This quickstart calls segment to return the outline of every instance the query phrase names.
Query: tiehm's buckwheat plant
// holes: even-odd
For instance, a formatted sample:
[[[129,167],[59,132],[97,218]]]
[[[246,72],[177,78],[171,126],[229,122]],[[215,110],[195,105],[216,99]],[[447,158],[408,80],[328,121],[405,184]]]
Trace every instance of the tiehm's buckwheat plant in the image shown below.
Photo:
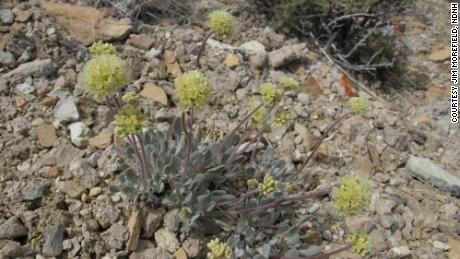
[[[219,37],[230,37],[234,32],[234,18],[222,11],[214,11],[209,17],[207,24],[212,30],[206,36],[197,59],[196,70],[191,70],[177,77],[174,81],[176,96],[183,114],[174,120],[167,131],[141,130],[148,127],[148,119],[143,115],[136,93],[128,92],[122,98],[115,92],[127,83],[126,63],[116,55],[115,48],[108,44],[97,42],[89,49],[92,56],[83,69],[82,73],[87,90],[99,101],[105,99],[114,116],[115,133],[129,143],[124,150],[126,163],[118,176],[119,184],[108,188],[113,192],[123,191],[136,205],[139,201],[146,206],[165,206],[178,209],[184,235],[192,234],[211,239],[208,245],[208,259],[259,258],[283,259],[302,258],[325,258],[350,248],[359,255],[369,255],[371,247],[369,238],[361,233],[352,234],[346,239],[349,244],[322,254],[319,247],[308,243],[302,226],[307,220],[312,220],[317,216],[307,213],[300,216],[293,212],[309,200],[323,197],[331,194],[334,204],[345,216],[363,213],[369,205],[371,190],[364,179],[355,176],[343,179],[337,189],[327,188],[304,192],[293,181],[307,165],[317,151],[317,147],[333,127],[351,114],[346,114],[331,124],[305,161],[294,170],[287,167],[284,161],[277,159],[275,150],[270,147],[259,150],[257,148],[264,134],[272,128],[290,123],[288,112],[278,109],[283,98],[283,90],[296,90],[299,84],[293,79],[282,79],[280,87],[271,83],[261,84],[260,94],[234,128],[221,140],[213,142],[203,140],[200,135],[193,133],[194,113],[212,101],[213,87],[200,69],[199,58],[203,53],[207,38],[214,32]]]
[[[196,63],[196,67],[199,68],[201,67],[200,60],[201,56],[203,55],[206,48],[206,44],[208,39],[214,34],[220,38],[231,38],[235,32],[235,20],[233,16],[227,12],[222,10],[216,10],[211,12],[206,23],[210,30],[206,35],[203,40],[201,47],[199,51]]]

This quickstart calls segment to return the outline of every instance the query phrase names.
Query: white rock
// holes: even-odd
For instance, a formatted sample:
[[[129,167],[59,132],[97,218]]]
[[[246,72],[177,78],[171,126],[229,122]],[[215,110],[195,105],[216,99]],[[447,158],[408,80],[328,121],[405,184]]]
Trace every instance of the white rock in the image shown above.
[[[220,42],[210,38],[210,39],[207,40],[207,43],[210,47],[223,50],[233,50],[236,48],[232,46],[231,45]]]
[[[79,119],[80,118],[80,114],[79,113],[73,97],[68,97],[61,99],[56,105],[54,111],[54,118],[59,121],[74,121]]]
[[[68,126],[69,130],[70,130],[71,142],[78,147],[81,147],[87,145],[88,141],[88,135],[90,131],[88,127],[82,122],[75,122]]]
[[[4,24],[9,24],[13,23],[14,19],[14,14],[12,10],[8,9],[0,9],[0,21]]]
[[[169,231],[165,229],[161,229],[156,232],[155,233],[155,240],[159,248],[162,248],[171,253],[175,252],[180,246],[179,242],[177,238],[174,233]]]
[[[45,76],[50,74],[53,73],[54,69],[53,70],[54,65],[52,60],[50,59],[38,60],[37,58],[37,60],[19,65],[18,67],[3,76],[6,78],[15,77],[13,76],[28,77],[34,75],[39,77],[40,76]]]
[[[415,156],[411,155],[406,163],[406,168],[413,174],[429,182],[433,185],[444,191],[449,192],[457,196],[460,196],[460,178],[454,174],[449,172],[444,169],[438,164],[429,159]]]
[[[269,55],[269,61],[270,65],[272,68],[276,68],[284,66],[293,61],[301,58],[306,47],[306,44],[302,43],[302,44],[291,45],[289,46],[285,46],[279,49],[270,52]]]
[[[158,57],[161,53],[162,51],[160,49],[152,48],[147,52],[145,53],[144,57],[149,60],[153,60],[157,58],[158,58]]]
[[[311,96],[307,94],[302,92],[300,93],[299,93],[297,97],[299,102],[306,106],[310,104]]]
[[[266,53],[266,50],[264,45],[257,41],[251,41],[244,43],[238,48],[246,54],[249,55],[262,54]]]
[[[450,246],[448,244],[438,241],[434,241],[433,243],[433,247],[441,250],[446,251],[450,249]]]
[[[0,51],[0,64],[5,65],[12,65],[15,61],[15,57],[10,52],[6,52]]]
[[[31,83],[25,82],[20,84],[19,83],[16,87],[16,90],[23,94],[24,94],[28,95],[33,93],[35,91],[35,87],[30,84]]]
[[[407,246],[401,246],[399,247],[395,247],[391,249],[393,253],[397,256],[402,257],[407,256],[413,253],[412,252]]]
[[[0,93],[7,93],[9,89],[8,82],[6,79],[0,77]]]

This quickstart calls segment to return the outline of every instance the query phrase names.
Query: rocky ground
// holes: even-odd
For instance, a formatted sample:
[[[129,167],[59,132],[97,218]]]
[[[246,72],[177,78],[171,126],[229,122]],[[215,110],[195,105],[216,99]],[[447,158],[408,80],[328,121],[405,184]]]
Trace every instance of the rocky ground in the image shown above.
[[[123,195],[106,193],[107,186],[115,180],[119,164],[117,149],[121,140],[113,136],[113,129],[106,117],[108,108],[95,102],[83,89],[78,75],[88,55],[85,45],[97,40],[113,41],[120,53],[128,60],[132,82],[128,88],[141,92],[143,107],[155,129],[167,128],[173,117],[178,114],[173,93],[173,77],[192,67],[204,34],[202,28],[194,24],[180,26],[170,23],[141,26],[117,15],[113,9],[62,6],[43,1],[7,1],[0,2],[0,225],[0,258],[202,258],[205,251],[204,241],[177,234],[181,224],[175,210],[167,211],[162,208],[134,212]],[[460,129],[449,121],[449,73],[448,2],[439,0],[419,0],[415,9],[406,16],[394,18],[406,28],[397,35],[406,44],[409,57],[409,75],[417,85],[387,92],[375,90],[385,101],[367,96],[371,107],[367,118],[350,117],[322,144],[317,158],[309,167],[299,184],[309,191],[319,185],[335,185],[340,177],[354,171],[370,180],[374,189],[373,204],[367,215],[335,222],[317,234],[324,251],[343,243],[344,232],[364,228],[374,240],[374,258],[460,258]],[[212,137],[220,137],[235,124],[261,83],[289,75],[302,82],[300,93],[287,93],[281,105],[292,111],[290,125],[275,130],[267,136],[285,161],[292,164],[301,161],[308,155],[314,142],[337,115],[345,113],[347,97],[340,82],[341,72],[315,49],[295,39],[277,33],[264,23],[264,17],[255,16],[253,8],[247,1],[201,1],[196,3],[198,17],[211,9],[225,7],[238,18],[238,36],[226,41],[209,40],[206,54],[202,59],[203,69],[216,89],[213,103],[197,115],[204,128]],[[338,213],[326,199],[314,203],[317,213],[333,219],[341,219]],[[350,253],[344,252],[334,258],[354,258]]]

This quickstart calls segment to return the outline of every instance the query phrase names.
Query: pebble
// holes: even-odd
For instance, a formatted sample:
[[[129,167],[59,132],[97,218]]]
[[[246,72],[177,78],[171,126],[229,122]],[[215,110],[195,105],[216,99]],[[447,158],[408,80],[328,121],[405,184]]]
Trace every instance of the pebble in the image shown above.
[[[117,203],[121,201],[121,195],[120,193],[116,193],[112,195],[111,198],[112,202]]]
[[[9,52],[0,51],[0,64],[7,66],[9,66],[14,65],[15,61],[16,61],[14,55]]]
[[[264,54],[257,54],[250,56],[249,60],[251,67],[255,68],[256,69],[260,69],[264,67],[267,64],[268,60],[268,54],[266,53],[262,53]]]
[[[187,254],[190,258],[198,258],[203,252],[203,241],[202,243],[199,239],[189,238],[185,240],[183,244],[183,247]]]
[[[129,236],[128,228],[119,224],[113,224],[109,229],[101,234],[105,241],[107,245],[111,248],[119,250],[123,248],[123,246],[127,240],[128,240]]]
[[[392,215],[382,215],[384,216],[379,216],[380,223],[383,227],[387,229],[391,228],[391,227],[393,223],[393,219]]]
[[[21,93],[26,95],[33,94],[35,91],[36,90],[34,86],[32,86],[32,84],[28,82],[24,82],[24,83],[19,84],[16,86],[16,90]]]
[[[83,193],[81,197],[81,201],[84,203],[88,202],[88,195],[85,193]]]
[[[413,253],[412,252],[407,246],[402,246],[398,247],[395,247],[390,250],[394,253],[394,255],[401,257],[404,257],[409,255]]]
[[[16,7],[13,11],[16,17],[15,16],[15,21],[21,22],[23,23],[27,21],[32,15],[33,14],[31,10],[21,10],[17,8]]]
[[[389,181],[390,179],[390,177],[386,174],[381,173],[377,173],[373,176],[375,180],[381,183],[385,183]]]
[[[214,71],[208,74],[210,82],[215,86],[217,91],[224,91],[234,93],[240,84],[240,83],[242,79],[240,75],[236,72],[225,67],[219,67]]]
[[[224,62],[225,65],[229,68],[233,68],[238,66],[240,62],[240,60],[238,56],[232,54],[228,54],[225,59]]]
[[[63,250],[68,251],[72,249],[72,240],[70,239],[66,239],[68,240],[64,240],[63,243]]]
[[[174,253],[179,247],[179,242],[177,238],[174,233],[166,229],[161,229],[155,232],[155,240],[158,246],[158,247],[162,248],[171,253]]]
[[[438,220],[438,216],[430,209],[423,206],[414,198],[412,196],[406,195],[404,198],[406,201],[407,206],[411,211],[414,217],[413,226],[418,227],[432,229],[438,228],[437,227],[439,223]]]
[[[396,177],[398,176],[394,177],[391,177],[389,181],[389,184],[392,186],[403,186],[407,185],[407,181],[404,179],[400,177]]]
[[[128,227],[129,235],[129,239],[126,245],[127,249],[130,251],[136,251],[138,247],[139,241],[139,237],[141,229],[141,221],[142,213],[139,209],[135,209],[137,210],[133,211],[128,220],[127,227]]]
[[[0,240],[0,249],[1,253],[0,255],[4,258],[25,258],[22,256],[26,256],[29,252],[31,256],[32,254],[33,256],[34,252],[30,253],[31,252],[26,250],[33,250],[27,247],[27,245],[23,246],[18,242],[11,240],[4,239],[6,240]],[[34,257],[29,257],[32,258]]]
[[[70,197],[79,199],[84,192],[86,192],[86,188],[77,181],[75,180],[70,180],[68,181],[56,182],[57,187],[61,192],[66,193]]]
[[[142,214],[144,215],[142,225],[142,229],[141,236],[144,238],[150,238],[154,235],[153,234],[158,228],[161,223],[162,218],[164,214],[160,211],[156,210],[147,210]]]
[[[346,217],[345,220],[345,224],[348,229],[351,233],[353,233],[359,230],[361,230],[367,232],[367,231],[373,224],[373,220],[368,216],[356,216],[352,217]]]
[[[102,193],[102,188],[100,187],[95,187],[91,189],[90,188],[89,195],[91,197],[95,197]]]
[[[443,251],[447,251],[451,248],[450,247],[448,244],[438,241],[434,241],[433,243],[433,247],[439,249]]]
[[[247,55],[263,54],[265,53],[266,55],[266,50],[264,45],[259,42],[254,40],[255,41],[251,41],[241,44],[239,48],[241,51]]]
[[[0,239],[14,239],[23,237],[27,236],[28,232],[27,230],[17,216],[13,216],[0,225]]]
[[[1,77],[0,78],[0,93],[7,93],[9,90],[8,81],[5,79]]]
[[[294,109],[293,107],[295,113],[300,117],[307,118],[309,114],[307,110],[302,104],[298,103],[294,106]]]
[[[310,104],[310,96],[306,93],[300,92],[297,96],[298,101],[304,105],[307,106]]]
[[[269,53],[269,63],[272,68],[278,68],[284,66],[293,61],[300,58],[302,55],[303,50],[307,47],[305,43],[302,43],[300,44],[285,46],[279,49],[273,51]]]
[[[397,204],[395,201],[389,198],[380,198],[375,204],[375,211],[380,215],[392,214],[392,210]]]
[[[0,20],[2,24],[9,24],[13,23],[14,19],[14,14],[12,10],[10,9],[0,9]]]
[[[156,248],[152,247],[147,249],[143,249],[139,251],[133,252],[129,257],[129,259],[174,259],[175,257],[162,248]]]
[[[93,137],[89,138],[88,142],[90,146],[100,149],[104,149],[108,147],[112,142],[113,134],[113,130],[109,128],[104,128],[106,129],[102,129],[100,133],[97,135]]]
[[[26,119],[24,117],[20,116],[15,118],[11,121],[11,124],[13,128],[13,131],[15,135],[19,135],[28,136],[31,126],[30,122]]]
[[[40,183],[36,182],[29,182],[21,191],[22,195],[24,200],[27,200],[32,201],[43,197],[44,193],[44,185]]]
[[[161,53],[162,51],[160,49],[152,48],[150,50],[146,52],[144,56],[147,60],[152,61],[157,59]]]
[[[187,255],[184,249],[185,248],[181,248],[177,250],[174,254],[175,258],[178,259],[188,259]]]
[[[442,190],[448,192],[452,193],[453,195],[460,196],[460,178],[442,168],[440,165],[435,163],[429,159],[410,155],[408,160],[406,164],[406,168],[414,175],[421,178]]]
[[[70,124],[68,127],[70,131],[71,142],[76,146],[79,147],[83,147],[87,145],[88,143],[88,137],[90,130],[86,125],[85,123],[81,122],[77,122]]]
[[[381,252],[385,251],[387,248],[387,243],[384,236],[384,232],[383,230],[375,229],[369,235],[373,241],[373,247],[376,251]]]
[[[20,65],[13,70],[4,75],[5,78],[9,78],[17,76],[19,77],[26,78],[32,76],[40,77],[41,76],[45,76],[49,75],[54,72],[54,64],[52,60],[50,59],[38,60],[39,59],[26,63],[24,63]]]
[[[48,227],[45,233],[45,238],[44,236],[45,241],[43,247],[43,254],[46,256],[58,256],[62,253],[63,249],[63,239],[65,227],[61,224],[60,224]]]
[[[66,121],[75,121],[79,119],[80,115],[77,107],[75,103],[75,98],[71,97],[67,97],[59,100],[54,109],[54,118],[59,121],[65,122]]]
[[[173,232],[179,231],[178,230],[181,224],[181,222],[178,216],[178,211],[177,209],[173,209],[173,210],[167,212],[164,216],[163,220],[165,228]]]

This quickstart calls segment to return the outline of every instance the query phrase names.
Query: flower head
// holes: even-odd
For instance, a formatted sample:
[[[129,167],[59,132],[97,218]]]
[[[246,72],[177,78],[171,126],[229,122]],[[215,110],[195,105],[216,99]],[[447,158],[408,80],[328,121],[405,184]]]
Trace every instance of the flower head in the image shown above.
[[[260,129],[266,128],[267,126],[268,114],[267,109],[263,106],[261,106],[256,112],[255,111],[251,117],[251,121],[254,126]],[[256,102],[252,102],[250,105],[250,109],[253,110],[260,106],[260,103]]]
[[[139,107],[135,105],[127,105],[122,107],[120,111],[116,114],[114,118],[113,123],[115,127],[115,132],[119,137],[123,138],[130,134],[134,134],[140,131],[142,128],[147,126],[147,122]]]
[[[247,183],[248,189],[253,190],[258,188],[259,182],[257,179],[250,179],[246,181],[248,182]]]
[[[264,177],[263,183],[260,183],[259,186],[259,190],[262,194],[267,195],[274,192],[278,190],[279,186],[279,181],[274,180],[271,176],[268,175]]]
[[[116,50],[114,46],[113,45],[108,43],[104,43],[101,41],[96,41],[98,42],[94,42],[89,49],[91,55],[94,56],[100,55],[107,54],[113,55],[116,54]]]
[[[209,16],[207,22],[207,26],[211,28],[216,34],[218,37],[223,38],[228,38],[233,36],[235,29],[235,25],[234,18],[232,15],[225,11],[221,10],[214,10]]]
[[[366,211],[370,204],[371,188],[367,180],[361,177],[357,176],[347,176],[340,181],[340,187],[336,189],[332,192],[332,198],[335,206],[340,212],[346,216],[354,216],[362,213]]]
[[[232,257],[232,251],[229,245],[226,244],[222,242],[220,242],[219,238],[215,238],[215,239],[210,241],[207,245],[208,249],[209,247],[210,252],[207,253],[207,258],[210,259],[231,259]]]
[[[367,235],[360,231],[357,232],[347,237],[346,242],[352,245],[352,249],[353,253],[359,256],[366,256],[370,254],[372,250],[372,242],[371,237]]]
[[[282,97],[282,92],[276,85],[269,83],[265,83],[260,86],[260,94],[261,94],[264,101],[269,104],[274,104],[280,101]]]
[[[82,75],[82,80],[88,91],[93,94],[98,101],[105,97],[113,94],[117,90],[128,83],[127,66],[126,62],[114,55],[104,54],[100,55],[96,55],[87,62],[83,68]]]
[[[294,90],[292,91],[298,90],[299,86],[300,86],[299,82],[295,79],[291,77],[288,77],[284,76],[279,79],[280,84],[282,85],[285,90]]]
[[[139,97],[137,93],[133,91],[129,91],[123,95],[122,99],[125,103],[132,104],[137,104],[139,100]]]
[[[367,113],[368,105],[367,100],[362,97],[352,97],[349,101],[349,105],[353,113],[362,117],[365,117]]]
[[[191,70],[179,76],[175,79],[175,86],[176,94],[180,102],[183,109],[187,110],[193,107],[200,108],[206,104],[210,100],[212,91],[212,87],[210,83],[203,73],[197,70]]]
[[[178,215],[179,219],[183,221],[184,223],[188,218],[188,212],[187,208],[184,207],[180,209]]]
[[[275,127],[279,127],[285,125],[287,125],[289,122],[289,116],[287,112],[283,111],[277,111],[275,114],[275,118],[273,122],[273,126]]]

